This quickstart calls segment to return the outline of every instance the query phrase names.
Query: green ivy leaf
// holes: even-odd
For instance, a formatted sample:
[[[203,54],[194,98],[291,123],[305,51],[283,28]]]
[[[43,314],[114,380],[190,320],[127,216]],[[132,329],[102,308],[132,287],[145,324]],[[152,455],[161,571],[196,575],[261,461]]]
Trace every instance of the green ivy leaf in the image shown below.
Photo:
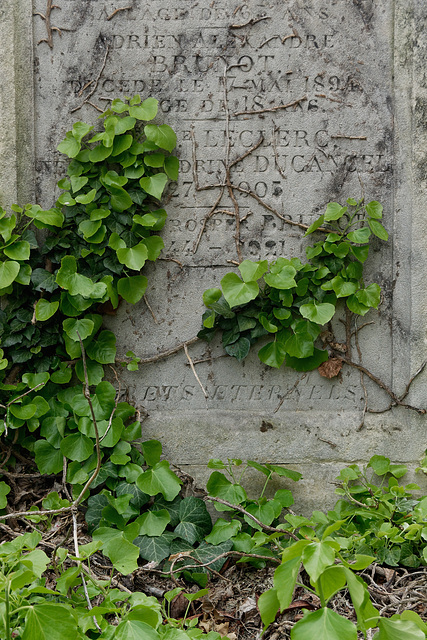
[[[414,622],[407,620],[390,620],[386,618],[380,618],[378,623],[379,631],[373,636],[373,640],[425,640],[425,633]]]
[[[334,202],[330,202],[327,206],[324,216],[324,220],[329,222],[330,221],[335,221],[340,219],[347,211],[347,207],[343,207],[338,203]]]
[[[73,610],[70,606],[62,604],[58,602],[53,603],[40,603],[33,605],[29,605],[26,614],[24,631],[22,636],[22,640],[69,640],[76,637],[77,632],[77,623],[73,614]]]
[[[221,498],[233,504],[237,504],[238,505],[247,500],[246,492],[242,486],[238,484],[232,484],[223,474],[218,471],[214,471],[209,478],[207,485],[207,492],[214,497]],[[219,503],[215,503],[216,510],[228,510],[228,507],[220,505]]]
[[[323,224],[325,220],[325,216],[321,215],[315,222],[311,224],[304,235],[304,237],[308,236],[309,235],[318,229]],[[321,247],[320,247],[318,248],[317,249],[317,253],[321,253]],[[306,249],[312,249],[314,248],[310,247]],[[307,255],[307,256],[310,260],[310,256]]]
[[[382,240],[387,241],[389,236],[388,237],[388,233],[381,223],[374,219],[372,219],[367,221],[370,229],[374,235]]]
[[[374,283],[365,288],[360,290],[355,293],[356,297],[361,304],[368,307],[372,307],[377,308],[380,302],[381,294],[381,289],[379,285]]]
[[[140,475],[136,482],[137,485],[140,490],[145,493],[152,496],[160,493],[164,496],[166,500],[172,501],[178,494],[182,483],[174,473],[170,470],[168,461],[161,461]]]
[[[251,282],[245,283],[234,273],[228,273],[222,278],[221,283],[224,297],[231,308],[244,304],[256,298],[259,292],[259,288],[257,282]]]
[[[143,296],[146,290],[148,283],[146,276],[138,275],[140,276],[132,276],[120,279],[117,284],[117,288],[118,294],[128,302],[135,305]]]
[[[90,358],[101,364],[107,364],[114,363],[116,354],[116,337],[111,331],[103,330],[96,339],[91,342],[86,348],[87,354]]]
[[[129,115],[139,120],[149,121],[153,119],[157,115],[158,105],[158,100],[152,98],[148,98],[138,106],[131,106],[129,109]]]
[[[218,518],[215,523],[210,534],[205,537],[206,542],[215,545],[225,541],[229,540],[235,536],[240,530],[242,526],[241,522],[237,520],[233,520],[229,521],[222,518]]]
[[[111,561],[116,569],[125,576],[131,573],[137,568],[137,560],[139,556],[139,549],[129,541],[133,540],[137,537],[139,526],[136,522],[126,526],[123,531],[106,527],[102,527],[96,530],[93,534],[93,540],[102,540],[103,544],[102,551]],[[117,630],[114,635],[117,639]]]
[[[148,257],[148,251],[146,246],[142,241],[140,243],[131,248],[121,248],[116,251],[117,257],[120,263],[125,264],[129,268],[133,270],[138,271],[143,267]]]
[[[166,173],[169,179],[176,181],[178,179],[179,171],[179,161],[177,157],[173,156],[169,156],[165,158],[164,167]]]
[[[312,542],[303,549],[302,560],[305,569],[314,583],[318,580],[320,576],[326,568],[333,565],[335,560],[335,553],[329,544],[322,542]]]
[[[369,227],[362,227],[362,228],[348,233],[347,238],[352,242],[359,244],[364,244],[368,242],[371,235],[371,231]]]
[[[201,542],[204,538],[212,529],[212,522],[204,501],[193,496],[190,496],[183,499],[179,506],[179,514],[180,522],[175,529],[175,534],[190,543]]]
[[[262,363],[275,368],[280,368],[284,361],[287,353],[284,344],[278,341],[274,341],[267,344],[258,351],[258,356]]]
[[[354,624],[331,609],[325,607],[316,611],[308,613],[303,619],[298,621],[292,629],[291,636],[292,640],[312,640],[316,637],[316,640],[357,640],[357,630]]]
[[[61,267],[57,274],[56,281],[61,288],[68,290],[72,296],[80,295],[84,298],[93,298],[97,299],[102,298],[108,289],[104,283],[94,283],[87,277],[77,273],[77,263],[74,256],[65,256],[61,262]]]
[[[7,496],[11,489],[10,488],[5,482],[1,481],[0,482],[0,509],[4,509],[7,505],[7,500],[6,496]]]
[[[156,537],[162,535],[166,527],[170,522],[170,514],[165,510],[161,510],[157,511],[148,511],[134,521],[140,526],[139,535],[144,535],[152,537]]]
[[[168,125],[162,124],[164,125],[146,125],[144,128],[144,132],[148,140],[152,141],[159,147],[166,150],[171,152],[176,145],[177,140],[175,132]]]
[[[93,441],[88,437],[80,433],[76,433],[66,437],[61,443],[60,448],[63,455],[71,460],[81,462],[89,458],[93,451]]]
[[[48,301],[42,298],[37,303],[35,307],[35,317],[37,321],[43,322],[49,319],[55,314],[59,307],[59,301],[52,302],[48,302]]]
[[[231,356],[235,357],[239,362],[243,360],[249,353],[251,344],[248,338],[242,336],[233,343],[225,346],[225,351]]]
[[[132,542],[140,549],[140,556],[151,563],[153,561],[159,563],[170,555],[171,552],[170,547],[170,542],[165,535],[159,537],[139,536]]]
[[[63,467],[63,454],[59,449],[55,449],[50,443],[45,440],[38,440],[34,443],[35,461],[40,472],[47,475],[52,474],[56,474],[62,471]]]
[[[330,321],[334,315],[335,311],[335,306],[331,304],[327,303],[318,303],[314,302],[309,304],[301,305],[300,308],[301,315],[311,321],[320,325],[323,325]]]
[[[25,241],[17,241],[7,247],[3,250],[4,254],[13,260],[19,260],[24,261],[29,259],[30,255],[30,244]]]
[[[9,287],[12,284],[19,273],[20,269],[19,263],[15,261],[7,261],[0,263],[0,287],[1,289]]]
[[[268,274],[264,277],[265,282],[270,286],[277,289],[284,290],[290,289],[296,286],[296,282],[294,278],[297,272],[293,266],[287,265],[281,269],[277,272],[274,273],[272,272]]]
[[[317,368],[324,362],[328,361],[328,351],[315,348],[312,356],[305,358],[300,358],[292,357],[288,355],[286,358],[286,365],[297,371],[303,372],[304,371],[309,371],[313,370]]]
[[[383,207],[379,202],[375,201],[370,201],[366,206],[366,211],[369,217],[375,219],[381,219],[382,217],[383,211]]]
[[[255,281],[261,278],[268,269],[268,261],[266,260],[254,262],[249,260],[244,260],[238,267],[240,272],[242,276],[243,281],[247,283],[250,282]]]
[[[156,199],[160,200],[164,189],[168,180],[167,175],[161,172],[149,177],[142,177],[139,181],[141,188]]]
[[[89,319],[80,319],[70,318],[63,321],[63,328],[65,332],[69,337],[73,341],[79,342],[79,335],[81,340],[85,340],[89,336],[91,335],[94,328],[94,322]]]

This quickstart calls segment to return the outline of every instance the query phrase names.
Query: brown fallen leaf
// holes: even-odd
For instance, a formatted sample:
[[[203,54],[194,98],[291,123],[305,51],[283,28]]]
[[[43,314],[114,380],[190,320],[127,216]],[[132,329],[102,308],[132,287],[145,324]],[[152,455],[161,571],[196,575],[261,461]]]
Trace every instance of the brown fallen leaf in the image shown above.
[[[339,374],[341,370],[343,365],[343,361],[338,358],[332,358],[319,366],[318,369],[319,374],[324,377],[330,379],[335,377]]]

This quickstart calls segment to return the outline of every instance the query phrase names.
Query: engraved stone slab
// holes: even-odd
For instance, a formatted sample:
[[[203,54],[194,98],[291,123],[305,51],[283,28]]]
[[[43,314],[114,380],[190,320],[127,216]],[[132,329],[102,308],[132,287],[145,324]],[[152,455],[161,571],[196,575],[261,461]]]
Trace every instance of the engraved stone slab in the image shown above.
[[[329,201],[364,196],[384,204],[385,224],[393,239],[386,245],[377,241],[367,264],[370,280],[382,283],[383,300],[379,313],[373,312],[365,319],[374,323],[359,334],[364,365],[400,394],[426,355],[425,328],[427,310],[423,301],[426,162],[425,158],[426,84],[422,62],[426,46],[421,36],[427,15],[423,2],[307,0],[230,1],[153,0],[150,4],[133,0],[120,7],[107,0],[59,0],[46,21],[46,0],[33,0],[35,151],[37,199],[44,206],[53,203],[56,183],[67,165],[55,148],[75,119],[91,120],[115,98],[136,94],[158,97],[161,109],[156,122],[168,122],[177,132],[181,169],[179,182],[170,186],[167,207],[169,218],[163,234],[166,260],[149,268],[148,308],[144,300],[134,308],[121,304],[116,317],[106,321],[119,334],[118,353],[130,350],[146,359],[194,337],[200,327],[203,289],[218,285],[222,276],[243,258],[305,257],[302,225],[310,224]],[[365,427],[359,431],[365,405],[365,393],[358,370],[345,368],[340,379],[326,380],[316,372],[301,375],[288,369],[277,371],[260,365],[255,352],[241,364],[224,356],[221,345],[197,343],[188,348],[208,397],[204,396],[182,350],[171,357],[142,366],[138,373],[123,374],[131,397],[146,415],[144,436],[162,439],[167,456],[177,464],[194,465],[198,472],[210,457],[246,457],[308,467],[315,461],[333,466],[383,453],[399,461],[416,461],[422,452],[423,416],[403,410],[365,417]],[[371,408],[387,409],[389,397],[365,376],[364,383]],[[414,384],[408,402],[423,404],[422,381]],[[335,327],[337,339],[344,341],[345,329],[338,320]]]

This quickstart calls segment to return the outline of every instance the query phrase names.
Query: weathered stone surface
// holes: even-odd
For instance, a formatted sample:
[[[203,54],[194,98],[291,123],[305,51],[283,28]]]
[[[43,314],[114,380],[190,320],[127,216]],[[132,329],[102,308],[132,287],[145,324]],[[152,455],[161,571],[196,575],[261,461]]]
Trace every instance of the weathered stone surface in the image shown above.
[[[426,9],[424,1],[355,0],[351,2],[300,0],[186,2],[155,0],[149,4],[135,0],[122,9],[105,0],[59,0],[46,21],[46,0],[34,0],[32,17],[30,3],[4,1],[0,13],[1,44],[5,65],[0,96],[0,174],[2,201],[25,200],[30,173],[21,160],[30,157],[29,136],[17,143],[20,124],[35,121],[35,165],[38,203],[49,206],[54,201],[55,185],[67,165],[55,147],[76,119],[93,121],[111,98],[138,93],[160,99],[159,122],[168,122],[177,131],[181,172],[178,184],[170,186],[169,220],[163,233],[166,261],[151,267],[147,300],[134,307],[121,306],[116,317],[106,321],[119,334],[118,345],[121,355],[130,349],[145,358],[194,337],[200,326],[202,290],[215,285],[240,257],[255,259],[304,254],[305,241],[298,223],[311,224],[328,201],[363,196],[383,202],[389,245],[377,241],[367,264],[368,281],[380,281],[385,295],[379,313],[371,312],[365,319],[376,323],[359,333],[364,364],[399,394],[427,356],[425,279],[426,195]],[[359,430],[366,401],[358,370],[345,368],[341,378],[329,380],[314,372],[304,375],[288,370],[270,370],[259,363],[255,353],[242,364],[223,356],[221,345],[200,343],[189,348],[201,382],[209,395],[206,400],[183,352],[142,367],[140,372],[123,375],[131,397],[146,415],[144,435],[161,439],[167,456],[177,464],[193,465],[198,473],[209,457],[245,457],[313,468],[319,463],[335,468],[382,452],[397,461],[417,461],[425,447],[425,418],[409,410],[366,416],[365,426]],[[34,20],[34,105],[28,88],[25,101],[17,99],[25,69],[32,69],[27,44],[13,37],[17,26]],[[365,377],[370,408],[387,409],[388,396]],[[413,385],[407,401],[418,406],[425,403],[425,373]],[[344,327],[336,322],[337,339],[344,340]],[[224,185],[228,168],[234,197]],[[240,235],[236,231],[236,210],[240,218]]]

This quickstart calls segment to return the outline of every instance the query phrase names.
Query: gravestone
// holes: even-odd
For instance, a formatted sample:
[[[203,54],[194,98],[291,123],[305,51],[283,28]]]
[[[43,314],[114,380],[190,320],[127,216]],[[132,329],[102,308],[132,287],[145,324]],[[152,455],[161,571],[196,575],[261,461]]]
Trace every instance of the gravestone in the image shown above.
[[[399,395],[426,357],[425,249],[427,164],[425,155],[427,99],[425,67],[427,10],[423,1],[357,0],[272,0],[263,2],[163,0],[118,2],[89,0],[35,0],[6,0],[0,10],[4,70],[0,100],[1,203],[34,198],[43,206],[52,206],[57,182],[68,164],[55,148],[76,119],[92,122],[113,98],[138,94],[159,99],[158,123],[167,122],[177,132],[180,178],[168,188],[163,260],[148,270],[149,284],[145,300],[134,307],[124,304],[106,322],[118,335],[118,352],[123,356],[129,349],[144,359],[173,349],[198,334],[203,310],[202,294],[244,259],[304,256],[307,244],[300,226],[312,223],[330,200],[343,202],[349,197],[380,201],[384,206],[384,223],[390,234],[389,243],[375,242],[366,269],[368,282],[379,281],[384,292],[380,309],[359,322],[373,322],[360,332],[361,362]],[[294,489],[306,506],[318,506],[319,496],[334,491],[330,484],[343,464],[366,461],[376,453],[415,467],[425,448],[425,417],[405,408],[364,415],[366,396],[369,407],[379,412],[389,406],[389,396],[359,371],[345,366],[340,377],[328,381],[316,371],[305,374],[265,367],[253,352],[242,364],[225,356],[220,344],[196,342],[187,347],[198,376],[197,380],[183,350],[140,367],[139,373],[121,373],[129,395],[144,416],[143,437],[160,439],[168,459],[204,481],[208,459],[234,457],[284,464],[302,471],[306,480]],[[423,407],[425,373],[412,384],[408,403]],[[334,328],[338,339],[344,341],[345,329],[339,320]],[[360,358],[354,345],[353,360]]]

